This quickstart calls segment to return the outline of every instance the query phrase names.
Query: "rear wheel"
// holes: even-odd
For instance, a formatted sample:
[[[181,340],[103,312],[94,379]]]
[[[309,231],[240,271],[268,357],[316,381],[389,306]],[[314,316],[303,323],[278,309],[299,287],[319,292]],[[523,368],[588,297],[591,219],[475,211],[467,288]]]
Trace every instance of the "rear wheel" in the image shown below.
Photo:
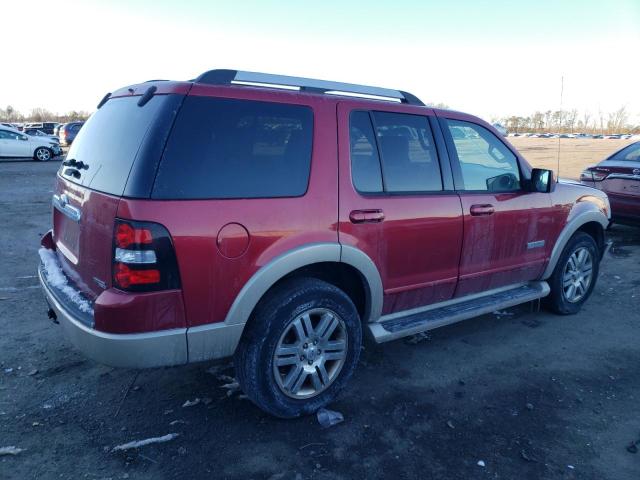
[[[331,284],[312,278],[299,278],[284,282],[260,302],[246,329],[236,352],[234,362],[239,383],[250,399],[263,410],[278,417],[289,418],[312,413],[331,402],[345,386],[352,374],[358,361],[362,339],[360,319],[354,304],[344,292]]]
[[[53,157],[51,150],[45,147],[40,147],[35,150],[34,155],[34,160],[38,160],[43,162],[48,161]]]
[[[576,314],[592,293],[599,271],[599,263],[598,248],[594,238],[583,232],[577,232],[568,242],[549,281],[551,292],[544,302],[554,311],[560,314]]]

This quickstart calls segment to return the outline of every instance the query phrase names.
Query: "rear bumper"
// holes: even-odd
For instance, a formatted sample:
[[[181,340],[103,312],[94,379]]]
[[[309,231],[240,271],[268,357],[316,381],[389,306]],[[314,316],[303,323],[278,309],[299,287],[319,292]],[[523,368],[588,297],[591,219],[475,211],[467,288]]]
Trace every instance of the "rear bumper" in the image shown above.
[[[75,347],[89,357],[100,363],[116,367],[137,368],[143,368],[184,364],[188,362],[187,337],[187,328],[182,328],[145,333],[127,334],[113,334],[98,331],[86,325],[73,315],[53,293],[40,266],[38,270],[39,279],[47,302],[54,311],[58,321],[64,330],[67,337]]]

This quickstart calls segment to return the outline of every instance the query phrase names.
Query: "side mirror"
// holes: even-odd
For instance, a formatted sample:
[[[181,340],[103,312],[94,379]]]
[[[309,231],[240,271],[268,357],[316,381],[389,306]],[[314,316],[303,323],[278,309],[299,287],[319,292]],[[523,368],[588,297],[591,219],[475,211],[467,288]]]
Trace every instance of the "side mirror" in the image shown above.
[[[533,168],[531,175],[531,191],[543,193],[550,193],[553,189],[553,185],[554,181],[553,176],[553,171],[545,169]]]
[[[28,141],[28,137],[25,135],[24,135],[20,137],[20,140],[27,141]]]

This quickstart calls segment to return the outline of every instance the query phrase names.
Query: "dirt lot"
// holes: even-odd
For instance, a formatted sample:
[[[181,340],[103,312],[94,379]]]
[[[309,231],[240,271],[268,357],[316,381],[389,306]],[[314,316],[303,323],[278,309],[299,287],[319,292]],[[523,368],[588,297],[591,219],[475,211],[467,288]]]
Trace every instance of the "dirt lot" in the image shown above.
[[[628,444],[640,439],[638,404],[640,397],[640,302],[640,229],[615,226],[610,234],[615,246],[606,257],[594,295],[578,316],[560,317],[523,306],[438,330],[415,345],[402,340],[381,346],[367,344],[358,370],[346,394],[331,407],[343,413],[346,421],[329,429],[321,429],[314,417],[285,422],[267,416],[239,395],[224,388],[233,372],[229,365],[206,363],[177,368],[137,371],[107,368],[86,359],[66,342],[59,327],[46,320],[46,308],[35,277],[39,237],[50,225],[50,195],[57,163],[12,162],[0,164],[0,331],[0,447],[14,445],[25,450],[15,456],[0,456],[0,479],[122,479],[216,478],[295,479],[409,478],[460,479],[640,479],[640,454],[627,451]],[[535,165],[553,159],[551,140],[515,140]],[[172,441],[125,452],[110,452],[117,444],[171,433],[180,434]],[[588,148],[577,146],[567,158],[567,177],[579,172],[578,157],[590,163],[605,155],[604,150],[587,158]],[[205,399],[193,407],[182,407],[186,400]],[[616,141],[598,140],[608,150]]]
[[[519,137],[509,137],[508,139],[534,167],[551,169],[558,173],[558,149],[560,153],[560,178],[578,179],[582,170],[586,167],[597,163],[616,151],[637,140],[593,139],[554,139]]]

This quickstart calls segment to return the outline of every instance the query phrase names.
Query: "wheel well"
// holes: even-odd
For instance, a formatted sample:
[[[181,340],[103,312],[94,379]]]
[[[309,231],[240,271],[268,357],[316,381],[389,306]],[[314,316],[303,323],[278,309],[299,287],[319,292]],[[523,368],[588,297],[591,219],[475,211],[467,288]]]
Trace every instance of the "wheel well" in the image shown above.
[[[600,251],[602,252],[604,247],[604,230],[601,224],[597,222],[593,221],[592,222],[588,222],[579,227],[577,231],[581,231],[593,237]]]
[[[286,275],[275,283],[265,294],[263,298],[274,288],[286,280],[297,277],[310,277],[322,280],[335,286],[347,294],[353,302],[363,322],[369,314],[368,302],[369,296],[368,287],[364,278],[360,272],[350,265],[338,262],[322,262],[305,266],[295,270]]]

